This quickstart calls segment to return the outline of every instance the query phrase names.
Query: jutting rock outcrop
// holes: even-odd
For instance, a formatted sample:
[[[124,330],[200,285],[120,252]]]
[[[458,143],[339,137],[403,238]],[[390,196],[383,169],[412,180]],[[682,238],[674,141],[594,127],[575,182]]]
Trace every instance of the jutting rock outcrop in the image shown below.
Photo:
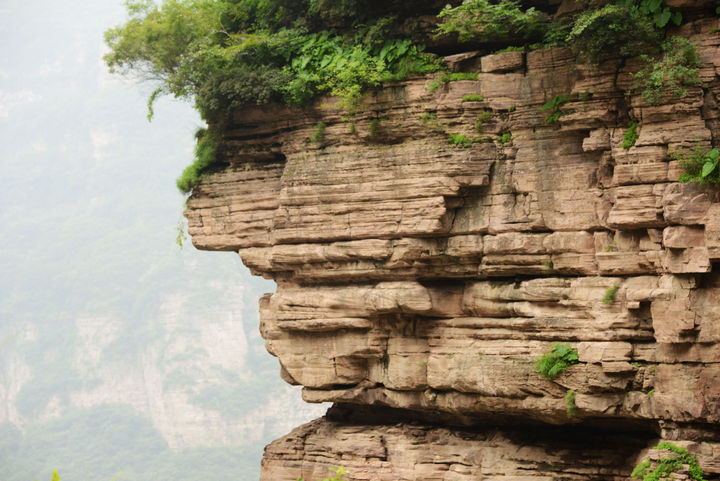
[[[720,194],[716,188],[676,182],[682,170],[673,153],[698,145],[707,150],[720,142],[720,25],[716,17],[688,23],[675,32],[694,41],[702,62],[701,83],[682,98],[669,93],[653,106],[631,88],[638,63],[611,59],[597,65],[579,64],[568,48],[480,55],[472,52],[445,59],[453,69],[480,73],[477,80],[450,82],[431,92],[432,75],[387,86],[365,100],[361,113],[347,119],[331,98],[318,101],[314,108],[260,107],[238,111],[224,134],[224,167],[195,187],[186,212],[194,245],[201,249],[237,251],[253,272],[277,281],[277,292],[261,300],[261,331],[270,352],[279,358],[286,382],[302,385],[305,401],[336,403],[326,417],[301,427],[266,448],[262,479],[276,481],[325,478],[329,466],[345,465],[351,480],[534,480],[627,479],[632,469],[660,440],[669,440],[695,454],[708,480],[720,478]],[[537,373],[533,363],[558,342],[577,349],[579,361],[551,381]],[[569,96],[553,120],[541,107],[556,96]],[[621,145],[631,120],[637,122],[637,140],[627,150]]]

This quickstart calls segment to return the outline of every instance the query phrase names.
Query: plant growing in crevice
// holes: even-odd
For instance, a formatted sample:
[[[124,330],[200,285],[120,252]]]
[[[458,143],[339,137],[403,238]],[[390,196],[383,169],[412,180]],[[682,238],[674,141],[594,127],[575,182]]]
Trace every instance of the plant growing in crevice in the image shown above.
[[[470,94],[463,96],[461,100],[463,102],[480,102],[484,100],[484,96],[477,94]]]
[[[628,128],[624,135],[622,145],[623,149],[627,150],[634,146],[638,138],[637,128],[638,122],[636,121],[629,121]]]
[[[606,290],[602,298],[602,303],[606,305],[608,305],[612,304],[615,300],[616,294],[619,288],[619,285],[612,285],[614,286],[609,286]]]
[[[428,88],[429,92],[432,93],[436,92],[440,87],[446,85],[451,82],[466,80],[478,81],[478,74],[470,72],[446,72],[441,75],[433,80],[429,83]]]
[[[658,481],[662,479],[671,479],[673,474],[678,472],[686,468],[690,479],[697,481],[705,481],[704,474],[699,464],[696,456],[689,454],[688,450],[669,442],[661,442],[651,450],[658,451],[668,451],[669,455],[651,462],[650,459],[646,459],[637,465],[633,470],[631,474],[631,478],[643,481]]]
[[[326,124],[321,121],[316,124],[313,134],[310,138],[310,140],[312,143],[320,145],[324,143],[325,139]]]
[[[683,37],[674,36],[662,43],[662,56],[658,59],[646,54],[640,56],[645,65],[640,71],[633,75],[634,80],[633,90],[642,89],[642,95],[649,104],[656,105],[667,91],[678,97],[685,97],[688,87],[700,85],[699,70],[701,63],[698,57],[694,43]]]
[[[485,110],[478,115],[474,124],[475,130],[480,133],[483,130],[484,124],[488,122],[492,118],[494,114],[492,110]]]
[[[673,153],[672,157],[678,160],[684,171],[677,180],[682,183],[693,182],[704,184],[716,185],[720,183],[720,170],[718,167],[720,156],[720,149],[714,148],[706,151],[700,146],[696,146],[689,152],[685,149],[680,148]]]
[[[569,344],[556,343],[551,346],[549,351],[535,361],[534,366],[536,371],[546,378],[551,380],[555,378],[569,367],[579,362],[577,350],[571,347]]]
[[[444,134],[445,130],[439,121],[436,114],[428,112],[424,112],[420,117],[420,121],[421,121],[424,127],[436,133]]]
[[[545,124],[556,124],[561,116],[569,114],[573,112],[572,110],[563,110],[562,107],[570,101],[570,97],[566,95],[558,95],[544,104],[539,111],[543,112],[548,111],[548,114],[545,118]]]
[[[460,147],[469,147],[472,142],[466,135],[462,134],[450,133],[448,139],[448,144],[454,145]]]
[[[505,132],[499,137],[498,141],[504,146],[504,145],[512,142],[512,133],[510,132]]]
[[[571,389],[566,392],[565,398],[566,412],[568,419],[572,419],[575,415],[577,408],[575,400],[576,398],[574,390]]]

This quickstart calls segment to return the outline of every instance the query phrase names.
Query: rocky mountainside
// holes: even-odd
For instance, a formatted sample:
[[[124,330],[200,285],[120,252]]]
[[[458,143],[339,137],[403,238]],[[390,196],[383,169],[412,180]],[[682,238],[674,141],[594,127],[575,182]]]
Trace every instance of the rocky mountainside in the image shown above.
[[[132,316],[111,312],[105,315],[78,315],[74,318],[51,321],[58,326],[53,330],[41,322],[27,322],[5,338],[0,362],[0,422],[24,430],[36,423],[60,417],[72,410],[107,405],[128,405],[149,421],[173,450],[201,446],[254,445],[271,433],[279,434],[296,420],[311,417],[311,410],[287,409],[288,404],[294,405],[292,391],[267,384],[267,373],[274,371],[273,361],[265,359],[257,333],[254,303],[258,296],[255,285],[243,284],[219,261],[214,272],[205,266],[188,267],[197,280],[206,279],[203,287],[163,286],[156,281],[149,288],[152,295],[140,302]],[[211,278],[220,271],[226,272],[228,279],[225,283]],[[267,397],[262,399],[254,392],[263,392]],[[155,266],[163,275],[167,274],[161,266]]]
[[[300,427],[266,447],[261,480],[277,481],[326,478],[328,467],[344,465],[351,480],[531,480],[628,479],[634,466],[649,454],[657,462],[664,452],[649,450],[663,440],[693,452],[707,479],[720,478],[720,200],[717,188],[676,182],[682,170],[675,154],[698,144],[705,151],[720,142],[720,23],[716,18],[691,21],[675,31],[698,45],[701,84],[681,98],[668,93],[654,106],[631,88],[636,61],[608,60],[596,66],[582,64],[565,48],[480,55],[475,51],[446,58],[451,69],[478,73],[477,80],[448,81],[432,92],[438,74],[387,86],[366,100],[363,112],[348,119],[326,98],[310,109],[267,107],[240,110],[224,133],[226,165],[193,190],[186,213],[193,242],[200,249],[238,251],[244,263],[256,273],[277,281],[277,292],[261,299],[261,329],[268,350],[280,359],[284,380],[302,386],[305,401],[336,403],[325,417]],[[578,361],[551,380],[538,373],[534,362],[559,342],[577,350]],[[637,137],[623,147],[634,122]],[[556,107],[541,108],[555,98]]]

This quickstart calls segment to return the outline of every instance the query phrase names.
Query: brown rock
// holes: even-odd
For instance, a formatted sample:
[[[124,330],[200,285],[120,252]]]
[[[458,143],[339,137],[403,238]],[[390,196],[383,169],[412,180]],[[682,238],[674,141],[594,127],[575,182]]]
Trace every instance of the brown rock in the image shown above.
[[[521,51],[510,51],[496,54],[483,56],[481,60],[482,73],[493,73],[514,71],[523,68],[525,59],[525,53]]]
[[[667,154],[696,141],[707,148],[720,136],[720,39],[716,19],[700,19],[676,29],[678,34],[692,36],[703,64],[702,85],[677,98],[669,91],[655,107],[630,90],[638,62],[609,59],[597,66],[580,65],[566,47],[482,56],[478,81],[451,82],[432,95],[427,89],[432,76],[420,77],[385,87],[364,99],[352,133],[333,99],[319,100],[312,108],[248,107],[237,113],[224,135],[227,166],[200,182],[188,201],[187,216],[194,245],[209,250],[234,250],[255,273],[278,281],[277,292],[261,300],[261,331],[269,351],[280,359],[281,375],[289,383],[302,385],[304,400],[369,407],[362,423],[343,418],[312,423],[268,447],[263,469],[263,480],[323,479],[327,467],[343,464],[350,470],[350,479],[627,479],[633,455],[640,458],[661,428],[663,438],[697,442],[700,462],[715,474],[720,453],[720,278],[712,261],[720,259],[720,195],[715,188],[675,182],[682,167]],[[578,348],[580,361],[551,381],[537,373],[533,363],[557,342]],[[570,442],[558,455],[554,441],[598,428],[623,430],[622,439],[582,449]],[[559,94],[571,97],[557,123],[546,123],[542,105]],[[621,146],[628,118],[639,119],[639,139],[629,150]],[[478,52],[456,55],[445,60],[453,69],[466,69],[479,60]],[[448,144],[448,133],[462,134],[477,140],[465,149]],[[326,141],[314,145],[309,139],[319,120],[326,124]],[[572,388],[577,410],[569,419],[564,396]],[[564,425],[562,433],[539,439],[549,425]],[[483,110],[493,111],[477,133],[474,123]],[[461,102],[465,94],[483,94],[483,102]],[[519,426],[515,432],[486,426],[505,423]],[[392,408],[384,418],[374,418],[367,413]],[[607,290],[619,286],[609,303],[602,303]],[[430,425],[469,426],[468,431]]]

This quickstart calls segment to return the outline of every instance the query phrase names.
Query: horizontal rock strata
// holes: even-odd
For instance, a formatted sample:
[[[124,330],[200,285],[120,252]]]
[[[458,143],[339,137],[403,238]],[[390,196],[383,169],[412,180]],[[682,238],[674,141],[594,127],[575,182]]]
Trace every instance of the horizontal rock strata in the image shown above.
[[[285,437],[267,446],[261,481],[272,481],[276,479],[323,479],[331,475],[328,469],[336,467],[338,459],[354,479],[385,481],[487,479],[511,481],[564,479],[562,480],[625,480],[627,471],[635,461],[629,451],[640,450],[644,447],[636,438],[628,441],[627,436],[605,435],[595,432],[574,432],[551,430],[530,434],[521,431],[490,429],[477,432],[413,424],[380,425],[364,424],[351,424],[322,419],[300,427]],[[615,448],[619,442],[630,449],[621,453]]]
[[[366,101],[360,113],[347,119],[330,99],[308,111],[277,107],[241,110],[225,133],[224,157],[229,166],[205,179],[193,192],[186,212],[194,245],[203,249],[237,251],[254,273],[277,280],[278,290],[261,301],[261,329],[269,351],[280,358],[284,380],[303,386],[306,401],[394,407],[430,416],[442,413],[468,429],[504,416],[571,427],[638,423],[661,438],[691,443],[708,475],[720,475],[720,273],[720,200],[717,189],[676,182],[681,168],[672,153],[698,145],[705,150],[720,141],[720,39],[717,18],[685,25],[677,32],[694,40],[703,63],[700,85],[681,98],[669,95],[651,106],[632,87],[636,63],[609,60],[598,66],[578,65],[569,49],[510,52],[477,58],[478,81],[454,81],[431,94],[428,76],[385,87]],[[322,478],[328,466],[352,465],[351,479],[623,479],[651,438],[621,440],[588,454],[556,455],[546,440],[531,440],[492,430],[470,434],[428,426],[347,424],[324,419],[301,428],[268,448],[262,479]],[[551,381],[535,372],[533,362],[558,341],[578,349],[579,362]],[[557,95],[569,95],[557,122],[547,122],[543,104]],[[630,120],[639,121],[637,142],[627,150],[621,146]],[[465,149],[448,142],[449,134],[461,134],[474,141]],[[569,415],[565,396],[572,389],[576,409]],[[481,95],[482,101],[462,101],[467,94]]]

